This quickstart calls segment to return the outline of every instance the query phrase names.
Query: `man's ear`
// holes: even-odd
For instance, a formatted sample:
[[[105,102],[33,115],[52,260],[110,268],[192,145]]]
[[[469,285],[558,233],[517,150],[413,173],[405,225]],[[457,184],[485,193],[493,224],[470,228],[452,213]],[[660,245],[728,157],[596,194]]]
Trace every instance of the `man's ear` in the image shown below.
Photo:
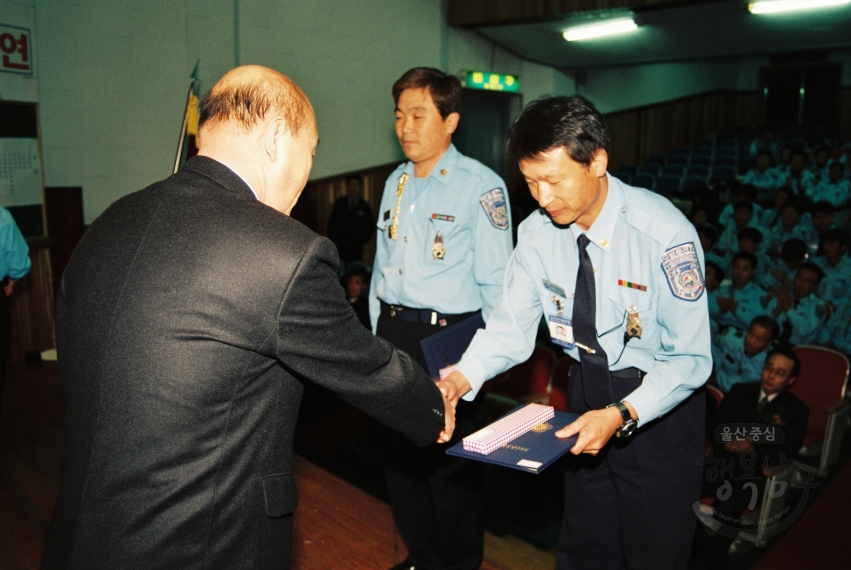
[[[599,179],[606,175],[608,164],[608,156],[606,151],[601,148],[596,151],[589,166],[591,170]]]
[[[787,389],[793,385],[797,380],[797,376],[794,376],[790,378],[786,385],[786,389]]]
[[[444,121],[446,125],[447,130],[447,134],[452,134],[456,131],[460,118],[460,113],[454,112],[448,115]]]
[[[286,125],[283,119],[279,117],[268,122],[263,131],[263,147],[266,155],[271,162],[275,162],[284,156],[280,151],[286,148],[288,132]]]

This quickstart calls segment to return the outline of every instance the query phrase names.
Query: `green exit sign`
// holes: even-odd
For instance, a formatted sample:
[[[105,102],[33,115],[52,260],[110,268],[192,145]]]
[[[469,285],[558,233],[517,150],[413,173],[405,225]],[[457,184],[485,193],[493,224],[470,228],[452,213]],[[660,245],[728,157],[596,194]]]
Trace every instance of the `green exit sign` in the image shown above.
[[[517,76],[486,72],[476,71],[468,71],[466,78],[466,87],[476,89],[510,92],[520,92],[520,87],[519,79]]]

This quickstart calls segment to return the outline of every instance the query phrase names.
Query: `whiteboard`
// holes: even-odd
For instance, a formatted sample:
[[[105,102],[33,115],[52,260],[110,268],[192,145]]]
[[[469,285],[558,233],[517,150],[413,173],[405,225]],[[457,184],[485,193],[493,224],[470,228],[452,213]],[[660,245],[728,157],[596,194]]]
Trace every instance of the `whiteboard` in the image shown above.
[[[7,207],[14,206],[37,205],[42,204],[42,191],[41,164],[38,147],[38,140],[26,138],[0,138],[0,205]]]

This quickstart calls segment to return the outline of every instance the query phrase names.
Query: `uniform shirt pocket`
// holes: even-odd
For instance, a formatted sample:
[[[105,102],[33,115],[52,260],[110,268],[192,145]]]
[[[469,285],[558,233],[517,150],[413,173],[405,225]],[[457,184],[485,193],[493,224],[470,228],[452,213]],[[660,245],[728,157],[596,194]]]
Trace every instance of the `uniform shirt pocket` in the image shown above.
[[[598,331],[598,335],[617,334],[621,337],[626,330],[629,313],[637,313],[642,330],[641,337],[643,339],[654,332],[656,323],[656,310],[654,296],[647,292],[626,287],[618,287],[609,291],[608,302],[604,308],[602,318],[597,320],[601,325]]]
[[[427,263],[447,265],[456,263],[460,260],[465,247],[463,243],[463,230],[457,217],[440,215],[450,219],[444,219],[432,217],[440,214],[430,214],[427,226],[427,232],[424,238],[424,255]]]

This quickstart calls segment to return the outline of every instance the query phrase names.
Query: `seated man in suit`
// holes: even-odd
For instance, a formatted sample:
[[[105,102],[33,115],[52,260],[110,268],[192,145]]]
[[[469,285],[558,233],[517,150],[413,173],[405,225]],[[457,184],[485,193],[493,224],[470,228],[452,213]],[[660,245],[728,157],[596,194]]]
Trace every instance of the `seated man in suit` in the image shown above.
[[[734,384],[722,401],[715,417],[716,434],[728,427],[732,435],[735,425],[747,424],[746,435],[726,437],[730,441],[716,441],[713,450],[714,459],[721,461],[707,470],[704,494],[717,497],[712,506],[717,520],[740,529],[743,510],[760,507],[758,501],[766,477],[771,475],[782,463],[794,459],[802,445],[808,422],[808,407],[788,390],[800,374],[800,362],[790,346],[774,348],[768,355],[762,370],[760,382]],[[766,440],[766,432],[773,435],[774,442]],[[724,543],[724,551],[730,540],[718,539]],[[777,430],[783,431],[781,444]],[[712,467],[716,469],[714,481],[712,475]],[[727,487],[721,492],[721,486]]]
[[[61,484],[41,569],[251,568],[260,570],[290,568],[292,516],[298,502],[292,471],[292,441],[304,383],[312,380],[421,445],[450,439],[455,413],[434,383],[410,357],[364,329],[347,301],[338,279],[339,258],[332,243],[288,216],[307,181],[318,140],[313,108],[303,91],[287,77],[262,66],[243,66],[228,72],[201,102],[199,152],[171,177],[115,202],[91,225],[66,269],[57,296],[57,337],[60,379],[65,402]]]

